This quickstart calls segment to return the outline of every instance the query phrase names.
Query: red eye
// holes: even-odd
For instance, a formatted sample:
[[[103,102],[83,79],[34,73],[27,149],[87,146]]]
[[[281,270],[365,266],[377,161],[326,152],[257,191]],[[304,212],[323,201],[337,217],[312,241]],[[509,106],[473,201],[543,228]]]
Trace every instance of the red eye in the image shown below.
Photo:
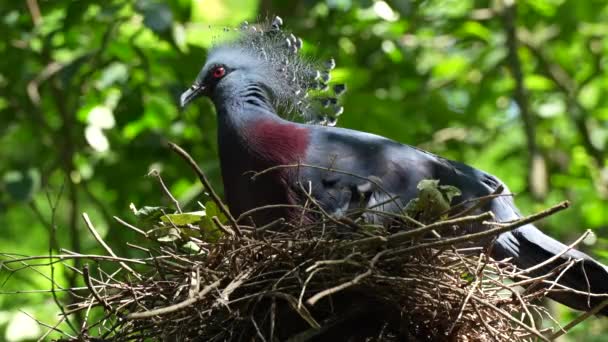
[[[225,68],[223,67],[218,67],[214,69],[212,76],[217,79],[218,79],[224,76],[226,72]]]

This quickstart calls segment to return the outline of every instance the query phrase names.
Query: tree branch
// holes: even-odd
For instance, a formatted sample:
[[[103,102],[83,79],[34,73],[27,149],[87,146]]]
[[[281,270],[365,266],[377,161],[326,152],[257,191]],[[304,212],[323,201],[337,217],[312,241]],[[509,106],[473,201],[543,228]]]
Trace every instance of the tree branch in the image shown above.
[[[523,32],[518,35],[518,39],[524,44],[533,55],[537,58],[541,72],[554,82],[559,90],[564,93],[567,104],[567,114],[579,133],[582,139],[582,144],[586,151],[600,168],[605,166],[605,152],[596,147],[592,142],[589,130],[586,124],[585,117],[588,115],[586,110],[577,98],[583,84],[587,84],[590,80],[586,79],[579,86],[559,64],[552,62],[543,50],[534,40],[529,32]]]
[[[520,60],[518,54],[518,42],[516,32],[516,4],[514,1],[506,0],[503,1],[504,7],[502,15],[503,23],[506,35],[507,61],[515,82],[514,99],[518,107],[524,125],[524,129],[528,150],[528,163],[529,167],[528,180],[529,187],[533,196],[537,198],[543,198],[547,191],[547,178],[545,162],[538,148],[536,141],[535,122],[534,117],[530,110],[529,102],[527,93],[524,83],[524,77]]]

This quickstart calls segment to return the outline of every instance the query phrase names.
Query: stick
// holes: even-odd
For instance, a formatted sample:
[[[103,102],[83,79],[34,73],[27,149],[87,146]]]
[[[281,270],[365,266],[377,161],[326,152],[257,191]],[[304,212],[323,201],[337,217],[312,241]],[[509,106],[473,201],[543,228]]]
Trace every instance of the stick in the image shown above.
[[[237,237],[243,236],[240,230],[236,221],[220,198],[212,187],[205,174],[191,156],[184,150],[180,147],[174,143],[168,142],[169,148],[175,152],[181,157],[193,168],[199,179],[203,185],[209,192],[212,199],[218,207],[223,214],[227,217]]]
[[[350,248],[355,246],[372,244],[372,246],[383,243],[398,244],[412,237],[438,228],[470,222],[481,221],[491,219],[495,216],[490,212],[487,212],[480,215],[470,216],[437,222],[418,228],[393,234],[387,237],[381,236],[376,236],[349,242],[341,246],[344,248]],[[439,241],[445,241],[444,239]]]
[[[372,274],[372,270],[370,269],[365,272],[356,276],[355,278],[349,281],[328,289],[319,292],[307,300],[306,303],[311,306],[313,306],[319,300],[327,296],[341,291],[347,288],[357,284],[362,280]]]
[[[470,207],[466,208],[463,210],[454,214],[451,218],[460,217],[472,212],[477,209],[481,208],[495,198],[505,196],[514,196],[511,194],[501,194],[504,190],[504,185],[500,184],[491,194],[473,199],[473,201],[477,201]],[[467,204],[471,202],[471,200],[467,200],[454,206],[447,210],[447,212],[453,211],[454,209]]]
[[[592,231],[588,230],[571,244],[566,247],[559,253],[551,257],[544,261],[526,269],[519,271],[512,276],[518,276],[522,274],[526,274],[550,264],[554,261],[558,260],[560,258],[566,253],[572,249],[586,238]]]
[[[425,248],[431,248],[449,245],[453,245],[462,242],[478,240],[484,237],[493,236],[509,231],[551,215],[565,209],[570,205],[568,201],[564,201],[556,205],[539,213],[528,216],[514,222],[481,232],[466,235],[458,237],[445,239],[428,243],[420,244],[405,248],[395,250],[390,252],[388,255],[392,256],[406,253]]]
[[[115,258],[119,258],[118,257],[109,246],[105,242],[98,233],[91,222],[89,218],[87,213],[82,213],[82,216],[88,228],[94,237],[111,256]],[[120,266],[135,276],[138,280],[142,279],[141,275],[135,271],[125,263],[123,261],[119,261]]]
[[[554,340],[566,333],[575,326],[577,325],[591,316],[596,314],[608,305],[608,299],[605,299],[589,311],[585,312],[569,323],[563,328],[553,334],[549,338],[550,340]]]
[[[113,313],[114,313],[114,309],[99,295],[91,281],[88,264],[83,265],[83,275],[84,281],[87,287],[93,296],[108,312]]]
[[[121,224],[126,227],[146,237],[148,237],[148,234],[144,231],[130,224],[116,216],[113,216],[114,219]]]
[[[179,202],[171,193],[165,184],[161,176],[159,171],[155,169],[152,169],[148,174],[148,176],[152,176],[157,178],[161,187],[163,191],[169,198],[174,204],[181,215],[182,211]]]
[[[165,307],[147,311],[134,313],[127,315],[125,319],[129,320],[146,319],[155,316],[168,314],[185,308],[193,304],[202,299],[210,292],[215,289],[219,286],[222,279],[218,279],[213,283],[207,286],[193,297],[185,300],[176,304]]]

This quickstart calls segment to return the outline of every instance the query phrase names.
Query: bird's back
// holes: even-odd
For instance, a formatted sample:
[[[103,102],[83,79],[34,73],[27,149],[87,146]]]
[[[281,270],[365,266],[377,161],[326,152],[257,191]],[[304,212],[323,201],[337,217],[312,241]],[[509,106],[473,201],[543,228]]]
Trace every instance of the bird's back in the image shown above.
[[[328,198],[325,203],[329,212],[335,209],[344,208],[346,204],[337,201],[335,196],[326,196],[323,192],[373,192],[368,207],[392,198],[397,198],[395,203],[388,203],[381,208],[385,210],[399,210],[418,195],[417,185],[423,179],[438,179],[442,185],[456,186],[463,194],[454,199],[454,204],[488,195],[503,183],[495,177],[467,165],[442,158],[426,151],[379,136],[347,129],[315,126],[309,128],[312,132],[310,145],[307,151],[305,163],[321,167],[302,169],[302,179],[316,180],[319,198]],[[511,209],[497,214],[506,220],[518,217],[516,210]],[[340,196],[344,200],[349,196]]]

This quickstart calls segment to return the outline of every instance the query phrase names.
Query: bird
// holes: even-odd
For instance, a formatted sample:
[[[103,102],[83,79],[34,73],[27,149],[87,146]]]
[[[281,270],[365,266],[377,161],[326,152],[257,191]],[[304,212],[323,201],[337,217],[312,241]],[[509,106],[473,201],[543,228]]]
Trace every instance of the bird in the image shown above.
[[[499,193],[505,196],[493,196],[480,210],[490,210],[498,221],[510,221],[522,218],[506,185],[495,176],[460,162],[446,159],[426,151],[373,134],[334,126],[344,110],[337,99],[347,88],[342,84],[330,85],[331,71],[336,64],[333,59],[320,63],[301,56],[302,40],[283,28],[280,16],[259,24],[244,23],[237,31],[237,38],[219,43],[209,51],[205,62],[191,87],[181,94],[180,105],[184,107],[195,99],[204,96],[212,100],[218,116],[218,149],[225,199],[231,213],[236,217],[246,214],[259,226],[283,218],[291,221],[302,214],[295,208],[311,197],[329,216],[342,217],[352,210],[368,208],[391,212],[399,212],[418,195],[421,182],[432,180],[437,184],[456,188],[459,192],[450,196],[452,205]],[[508,259],[522,270],[546,262],[529,275],[536,276],[545,274],[566,262],[576,262],[558,277],[557,283],[576,291],[550,291],[549,297],[576,310],[588,311],[607,298],[588,294],[608,294],[608,268],[590,256],[570,247],[543,233],[533,224],[527,224],[512,231],[503,233],[491,241],[491,256],[497,260]],[[385,224],[383,217],[370,214],[364,219]],[[484,230],[488,226],[479,225],[466,228],[473,232]],[[602,308],[600,315],[608,315],[608,308]],[[290,116],[296,115],[303,120],[293,120]]]

